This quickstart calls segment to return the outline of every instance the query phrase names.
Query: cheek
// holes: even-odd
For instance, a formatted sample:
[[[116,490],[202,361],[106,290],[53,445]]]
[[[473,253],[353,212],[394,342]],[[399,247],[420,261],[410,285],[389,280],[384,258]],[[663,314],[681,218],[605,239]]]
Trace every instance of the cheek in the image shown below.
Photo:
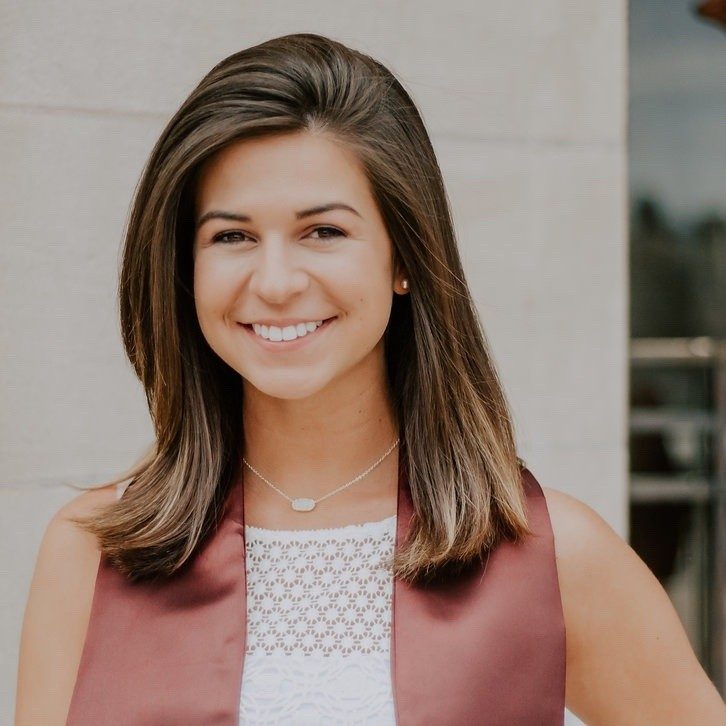
[[[390,282],[384,275],[371,275],[365,276],[359,275],[357,279],[351,286],[348,292],[348,297],[355,312],[355,321],[357,325],[367,335],[381,335],[388,323],[392,306],[392,290]]]
[[[207,343],[214,352],[232,366],[231,359],[227,350],[228,342],[226,317],[230,308],[234,288],[221,266],[207,259],[201,259],[195,262],[194,269],[193,284],[194,302],[197,319],[201,332]]]
[[[234,286],[229,274],[225,274],[223,267],[208,259],[200,258],[194,264],[194,296],[198,317],[201,319],[210,315],[221,312],[227,304],[233,292]]]

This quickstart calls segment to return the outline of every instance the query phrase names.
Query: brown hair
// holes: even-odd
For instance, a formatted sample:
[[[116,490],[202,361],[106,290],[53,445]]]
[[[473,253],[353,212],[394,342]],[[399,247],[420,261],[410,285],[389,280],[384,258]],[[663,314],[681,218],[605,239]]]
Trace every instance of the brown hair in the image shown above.
[[[394,247],[394,265],[410,279],[409,295],[395,295],[384,339],[389,388],[400,429],[402,463],[407,469],[415,515],[407,541],[392,564],[394,575],[411,583],[430,579],[447,569],[463,567],[505,538],[516,539],[529,534],[521,476],[522,460],[517,456],[510,412],[462,269],[443,180],[427,131],[410,95],[386,67],[370,57],[322,35],[301,32],[272,39],[224,58],[202,79],[169,122],[154,147],[137,186],[126,230],[119,290],[121,326],[125,350],[145,390],[156,436],[149,454],[130,471],[130,491],[99,514],[75,521],[97,536],[101,550],[131,580],[170,575],[192,556],[208,533],[213,532],[242,457],[242,388],[240,376],[211,351],[197,323],[192,292],[193,206],[196,177],[203,161],[230,143],[258,136],[305,131],[325,134],[355,152],[362,163]]]

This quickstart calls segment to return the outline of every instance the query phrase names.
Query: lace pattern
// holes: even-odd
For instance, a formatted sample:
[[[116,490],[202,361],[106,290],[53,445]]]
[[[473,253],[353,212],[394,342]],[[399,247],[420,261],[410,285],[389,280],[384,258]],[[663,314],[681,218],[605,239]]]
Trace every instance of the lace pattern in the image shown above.
[[[387,653],[389,648],[392,580],[384,561],[393,551],[395,515],[382,521],[329,529],[276,531],[246,526],[247,561],[248,633],[247,653],[318,654]]]
[[[343,657],[319,655],[266,655],[259,653],[245,657],[243,684],[240,705],[240,726],[272,724],[303,726],[339,726],[344,725],[395,726],[395,717],[389,656],[383,653],[359,654]]]
[[[300,726],[353,724],[383,726],[395,724],[390,658],[392,577],[384,562],[394,551],[396,515],[381,521],[330,529],[276,531],[246,526],[248,629],[240,708],[240,724],[295,724]]]

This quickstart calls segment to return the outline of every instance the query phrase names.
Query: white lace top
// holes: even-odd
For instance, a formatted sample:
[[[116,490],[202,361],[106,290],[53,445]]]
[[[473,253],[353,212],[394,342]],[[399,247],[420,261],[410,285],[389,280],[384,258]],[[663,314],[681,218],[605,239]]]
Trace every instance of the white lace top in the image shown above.
[[[393,554],[396,515],[383,520],[329,529],[273,530],[246,525],[247,639],[240,699],[240,725],[287,724],[318,726],[358,724],[381,726],[395,725],[390,659],[392,577],[382,562]]]

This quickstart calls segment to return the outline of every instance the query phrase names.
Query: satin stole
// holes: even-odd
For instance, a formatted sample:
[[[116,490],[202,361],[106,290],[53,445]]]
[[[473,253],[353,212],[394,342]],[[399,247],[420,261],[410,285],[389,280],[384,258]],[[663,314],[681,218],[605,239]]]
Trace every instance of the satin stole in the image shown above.
[[[528,520],[535,535],[518,544],[503,540],[481,565],[435,586],[411,586],[396,579],[393,588],[391,643],[391,673],[397,725],[402,726],[506,726],[563,726],[565,702],[565,629],[556,567],[553,534],[542,489],[530,471],[522,469],[522,483],[526,496]],[[220,525],[183,570],[160,583],[130,583],[102,556],[99,563],[89,623],[66,726],[238,726],[241,687],[246,640],[246,591],[243,489],[240,479],[230,490]],[[405,466],[400,463],[395,548],[405,541],[413,511]]]

